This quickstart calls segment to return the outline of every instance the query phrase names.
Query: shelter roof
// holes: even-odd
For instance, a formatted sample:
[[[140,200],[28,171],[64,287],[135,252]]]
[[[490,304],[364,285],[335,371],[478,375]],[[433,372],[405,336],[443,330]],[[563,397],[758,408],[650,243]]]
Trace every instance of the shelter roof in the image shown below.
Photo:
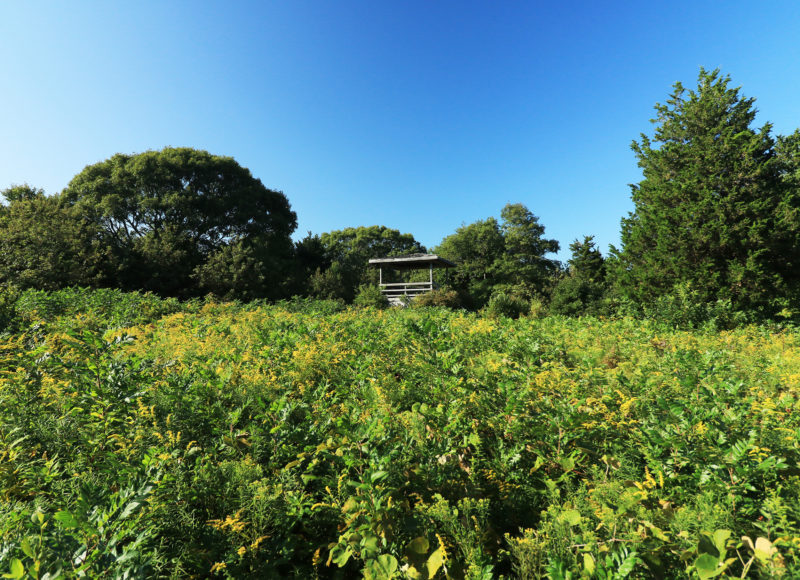
[[[419,269],[432,267],[439,268],[455,267],[457,264],[433,254],[412,254],[404,256],[381,258],[374,258],[369,260],[369,265],[377,267],[389,267],[395,269]]]

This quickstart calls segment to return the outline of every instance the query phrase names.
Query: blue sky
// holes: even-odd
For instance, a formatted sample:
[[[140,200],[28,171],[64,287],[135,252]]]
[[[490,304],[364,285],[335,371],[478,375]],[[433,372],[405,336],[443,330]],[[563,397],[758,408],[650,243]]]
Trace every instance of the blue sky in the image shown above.
[[[119,152],[131,153],[168,146],[190,146],[233,157],[271,188],[285,192],[299,218],[298,236],[361,225],[384,225],[411,233],[426,246],[434,246],[461,225],[498,214],[507,202],[524,202],[561,246],[563,260],[573,239],[594,234],[602,251],[619,242],[620,219],[632,209],[628,184],[641,178],[629,143],[643,132],[652,132],[653,104],[665,100],[675,80],[693,87],[700,67],[719,68],[757,102],[759,124],[772,121],[776,133],[790,133],[800,126],[800,2],[792,1],[553,2],[373,1],[197,2],[42,2],[0,2],[0,188],[26,182],[55,194],[82,168]]]

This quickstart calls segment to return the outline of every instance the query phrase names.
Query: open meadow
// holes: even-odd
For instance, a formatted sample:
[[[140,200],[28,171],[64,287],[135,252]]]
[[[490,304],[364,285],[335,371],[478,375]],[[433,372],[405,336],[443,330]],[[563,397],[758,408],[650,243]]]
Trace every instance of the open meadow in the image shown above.
[[[359,309],[323,301],[293,301],[274,305],[176,301],[114,291],[67,290],[56,293],[26,292],[17,304],[15,327],[0,339],[0,572],[9,578],[103,577],[334,578],[764,578],[800,576],[800,340],[795,330],[756,326],[721,332],[685,332],[634,319],[496,318],[442,309]]]

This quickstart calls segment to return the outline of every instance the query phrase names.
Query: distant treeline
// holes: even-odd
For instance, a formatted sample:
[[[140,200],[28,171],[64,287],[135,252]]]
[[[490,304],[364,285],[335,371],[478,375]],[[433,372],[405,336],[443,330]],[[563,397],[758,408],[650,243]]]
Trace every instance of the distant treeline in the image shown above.
[[[297,219],[285,194],[269,189],[233,159],[190,148],[170,148],[131,155],[119,154],[84,169],[60,192],[51,196],[29,185],[13,186],[1,192],[6,203],[0,207],[0,280],[7,288],[53,290],[73,286],[116,288],[184,299],[208,295],[245,301],[303,296],[364,303],[376,299],[377,272],[367,267],[368,258],[432,251],[457,263],[457,269],[436,273],[443,290],[427,298],[428,302],[475,309],[489,308],[506,315],[550,313],[568,315],[628,313],[664,317],[686,327],[710,322],[725,326],[752,319],[794,319],[800,295],[800,131],[787,136],[772,136],[770,123],[756,129],[754,99],[743,97],[726,76],[700,69],[697,88],[689,91],[677,82],[665,104],[656,104],[655,132],[632,143],[644,179],[631,187],[635,210],[622,220],[621,245],[604,258],[589,235],[573,243],[567,265],[548,257],[559,250],[559,242],[545,237],[545,228],[525,205],[509,203],[499,215],[460,227],[434,248],[426,249],[410,234],[382,226],[358,227],[307,236],[293,243]]]

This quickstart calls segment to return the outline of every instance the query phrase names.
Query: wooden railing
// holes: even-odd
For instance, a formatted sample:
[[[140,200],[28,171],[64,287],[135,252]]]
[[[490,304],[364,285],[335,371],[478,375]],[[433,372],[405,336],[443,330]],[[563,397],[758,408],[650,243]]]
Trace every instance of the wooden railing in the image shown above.
[[[380,284],[381,290],[384,295],[392,303],[396,303],[401,301],[402,297],[406,296],[412,298],[416,296],[433,290],[433,284],[428,280],[423,282],[389,283]]]

